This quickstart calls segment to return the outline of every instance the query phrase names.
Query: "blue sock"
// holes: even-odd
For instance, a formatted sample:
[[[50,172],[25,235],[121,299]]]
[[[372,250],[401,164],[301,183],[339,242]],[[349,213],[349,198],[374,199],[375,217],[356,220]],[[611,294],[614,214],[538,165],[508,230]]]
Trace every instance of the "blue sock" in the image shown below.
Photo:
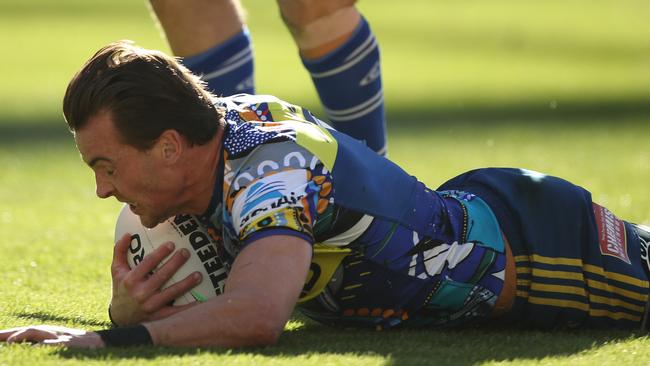
[[[244,29],[243,31],[222,43],[210,49],[199,54],[184,58],[182,61],[185,66],[208,83],[209,89],[218,96],[227,96],[242,93],[254,94],[255,88],[252,46],[250,36],[248,30]]]
[[[310,73],[325,111],[334,128],[357,139],[365,141],[368,146],[382,155],[386,155],[386,128],[381,78],[379,49],[375,38],[366,20],[362,17],[360,22],[349,40],[341,46],[324,57],[313,60],[302,59],[304,65]]]

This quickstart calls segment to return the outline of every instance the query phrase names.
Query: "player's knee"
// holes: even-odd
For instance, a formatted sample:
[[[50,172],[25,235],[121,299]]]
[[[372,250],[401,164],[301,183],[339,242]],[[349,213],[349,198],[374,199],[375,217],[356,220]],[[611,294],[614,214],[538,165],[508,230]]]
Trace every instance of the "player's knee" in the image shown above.
[[[329,0],[325,1],[319,0],[277,0],[283,20],[288,27],[297,31],[320,19],[331,15],[342,9],[354,6],[357,0]]]

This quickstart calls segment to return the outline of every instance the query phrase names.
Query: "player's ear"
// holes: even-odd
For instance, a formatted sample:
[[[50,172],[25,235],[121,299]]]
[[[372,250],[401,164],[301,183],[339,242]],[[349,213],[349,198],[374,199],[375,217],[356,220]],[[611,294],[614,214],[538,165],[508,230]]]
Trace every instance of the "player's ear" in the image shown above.
[[[174,163],[179,160],[183,149],[183,138],[177,131],[169,129],[171,130],[165,130],[159,137],[156,142],[154,146],[154,153],[158,155],[164,162],[169,163]]]

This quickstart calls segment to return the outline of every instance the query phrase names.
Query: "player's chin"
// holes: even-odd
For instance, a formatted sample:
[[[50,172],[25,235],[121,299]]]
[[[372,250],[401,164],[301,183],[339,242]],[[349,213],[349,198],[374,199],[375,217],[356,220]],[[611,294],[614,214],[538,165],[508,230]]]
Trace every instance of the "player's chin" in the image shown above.
[[[142,225],[145,227],[150,229],[153,228],[164,221],[167,217],[158,216],[143,214],[138,214],[139,217]]]
[[[149,229],[151,229],[155,227],[160,223],[156,221],[154,221],[142,220],[141,218],[141,222],[143,226]]]

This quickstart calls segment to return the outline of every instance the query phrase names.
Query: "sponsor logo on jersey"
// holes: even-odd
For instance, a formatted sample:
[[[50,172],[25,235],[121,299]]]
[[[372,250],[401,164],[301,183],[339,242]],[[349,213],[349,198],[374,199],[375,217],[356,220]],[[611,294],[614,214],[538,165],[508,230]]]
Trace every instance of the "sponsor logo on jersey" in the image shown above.
[[[290,170],[269,175],[256,181],[248,187],[244,188],[243,190],[235,200],[232,210],[233,225],[237,231],[241,231],[250,221],[265,213],[269,213],[276,210],[287,207],[303,207],[302,199],[306,196],[305,190],[308,183],[306,170]]]
[[[625,227],[624,222],[619,219],[611,212],[607,209],[597,204],[593,203],[593,208],[598,229],[598,234],[601,254],[615,257],[629,264],[631,263],[627,252],[627,245]]]

